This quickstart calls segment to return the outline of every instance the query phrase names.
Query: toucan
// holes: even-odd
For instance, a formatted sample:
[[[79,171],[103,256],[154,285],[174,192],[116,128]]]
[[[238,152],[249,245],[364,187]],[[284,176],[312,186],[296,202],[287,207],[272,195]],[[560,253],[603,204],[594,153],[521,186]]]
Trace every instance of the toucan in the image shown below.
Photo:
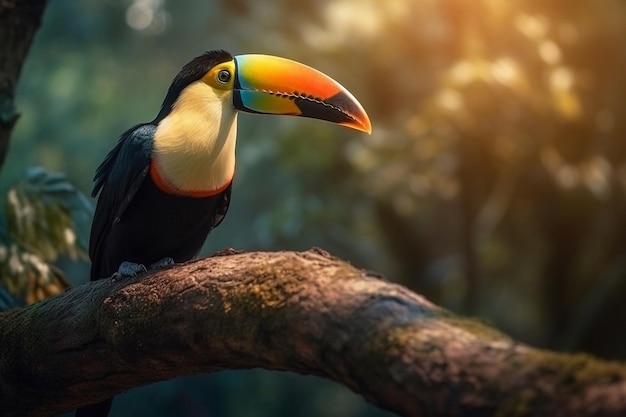
[[[92,196],[98,198],[90,236],[91,279],[132,276],[152,267],[187,261],[198,253],[210,231],[221,223],[228,210],[235,167],[235,151],[237,136],[237,117],[239,112],[278,115],[292,115],[325,120],[364,132],[371,133],[371,123],[363,107],[349,91],[323,73],[303,64],[287,59],[268,55],[250,54],[233,56],[224,50],[207,51],[184,65],[172,81],[157,116],[150,122],[137,125],[124,132],[118,142],[96,171]],[[111,403],[110,399],[79,409],[76,417],[102,417],[108,414]]]

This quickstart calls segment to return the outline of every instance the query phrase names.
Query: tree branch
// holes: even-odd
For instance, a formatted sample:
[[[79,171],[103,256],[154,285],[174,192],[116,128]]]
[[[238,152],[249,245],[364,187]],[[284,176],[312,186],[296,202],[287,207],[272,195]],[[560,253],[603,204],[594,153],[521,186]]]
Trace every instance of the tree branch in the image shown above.
[[[489,416],[493,415],[614,416],[626,414],[626,366],[581,355],[558,354],[527,347],[477,321],[456,316],[400,286],[353,267],[317,249],[301,253],[229,253],[184,264],[138,278],[118,281],[107,279],[72,288],[65,293],[28,307],[0,314],[0,406],[4,416],[47,416],[99,400],[130,388],[191,373],[257,367],[323,376],[344,384],[373,403],[406,416]]]

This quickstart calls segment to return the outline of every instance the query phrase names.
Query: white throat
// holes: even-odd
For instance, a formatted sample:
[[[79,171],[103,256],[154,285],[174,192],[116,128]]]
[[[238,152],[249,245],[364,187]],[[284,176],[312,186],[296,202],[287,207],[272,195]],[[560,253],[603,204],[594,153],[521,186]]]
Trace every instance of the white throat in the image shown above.
[[[171,111],[159,124],[155,133],[153,158],[165,180],[175,188],[183,191],[202,192],[216,190],[228,184],[233,178],[235,166],[235,153],[237,122],[237,112],[230,103],[231,97],[230,93],[217,93],[209,86],[200,81],[187,86],[181,93]]]

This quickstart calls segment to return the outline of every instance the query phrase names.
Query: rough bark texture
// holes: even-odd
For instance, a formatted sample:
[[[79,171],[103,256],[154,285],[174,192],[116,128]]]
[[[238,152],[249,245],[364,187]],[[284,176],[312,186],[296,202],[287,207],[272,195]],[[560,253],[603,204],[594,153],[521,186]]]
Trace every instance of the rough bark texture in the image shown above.
[[[302,253],[229,253],[185,264],[137,278],[118,281],[107,279],[76,287],[41,303],[0,314],[0,414],[7,416],[46,416],[83,405],[137,386],[192,373],[257,367],[324,376],[347,386],[373,403],[406,416],[626,416],[626,365],[606,362],[584,355],[567,355],[538,350],[521,344],[479,322],[454,315],[402,287],[315,250]]]
[[[2,167],[8,150],[10,134],[18,117],[14,103],[14,94],[20,72],[35,33],[40,25],[46,2],[45,0],[0,0],[0,170]]]

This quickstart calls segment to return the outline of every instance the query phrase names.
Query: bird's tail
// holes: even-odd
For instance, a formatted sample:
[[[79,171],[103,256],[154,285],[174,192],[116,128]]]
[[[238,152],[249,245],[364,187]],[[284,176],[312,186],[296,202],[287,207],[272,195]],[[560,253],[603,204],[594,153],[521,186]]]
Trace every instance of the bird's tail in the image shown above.
[[[107,417],[113,401],[113,397],[107,399],[97,403],[88,405],[80,408],[76,410],[75,417]]]

